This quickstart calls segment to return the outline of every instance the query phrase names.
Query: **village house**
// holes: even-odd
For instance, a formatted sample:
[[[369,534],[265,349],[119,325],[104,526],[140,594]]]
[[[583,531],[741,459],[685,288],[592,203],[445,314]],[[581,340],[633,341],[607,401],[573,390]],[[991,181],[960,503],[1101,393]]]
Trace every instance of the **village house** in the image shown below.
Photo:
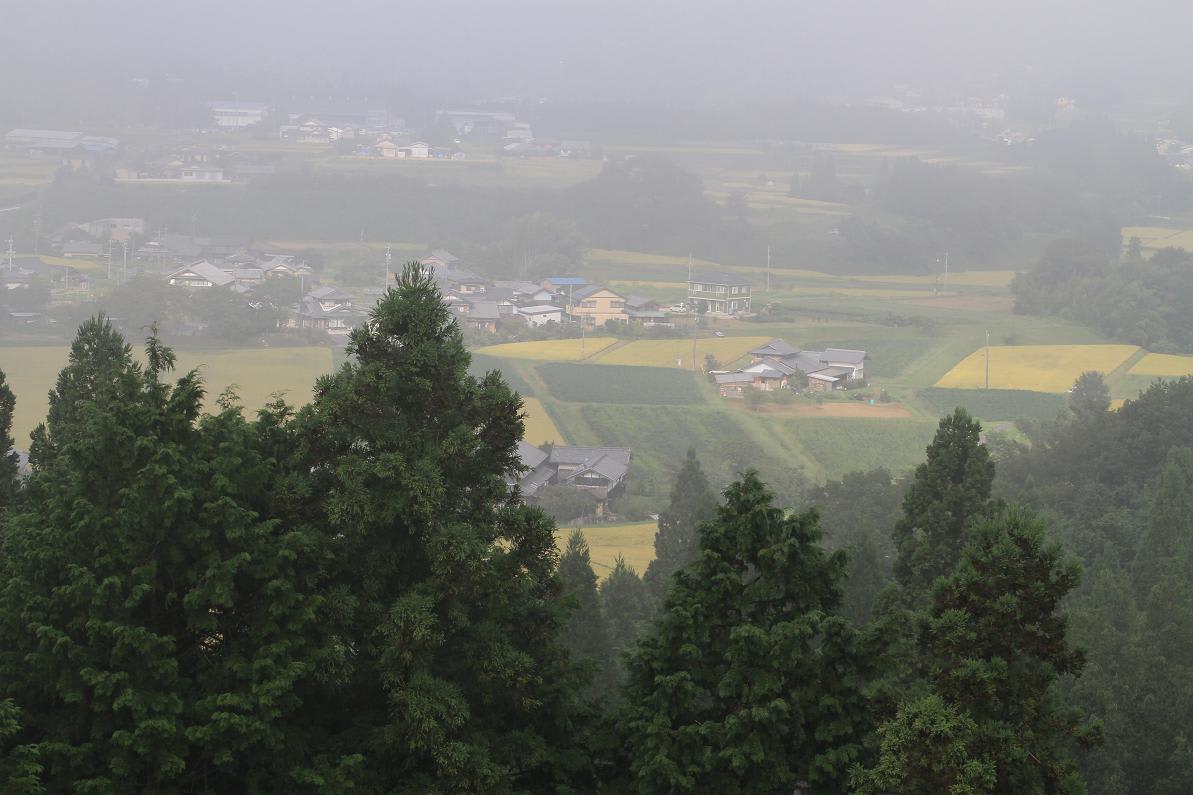
[[[464,327],[491,333],[495,333],[502,314],[498,303],[489,301],[474,301],[456,305],[459,321]]]
[[[566,485],[581,489],[593,495],[599,502],[601,512],[609,498],[623,489],[632,457],[630,448],[614,447],[586,447],[554,446],[549,453],[521,440],[518,445],[519,459],[525,470],[521,475],[508,478],[511,486],[517,486],[522,497],[529,501],[536,500],[547,485]]]
[[[214,122],[217,127],[236,129],[258,125],[264,121],[269,114],[270,107],[267,103],[247,101],[230,101],[222,100],[209,103],[209,107]]]
[[[367,313],[354,306],[349,295],[332,286],[324,286],[309,292],[297,306],[294,315],[287,323],[288,327],[324,330],[331,336],[346,336],[352,329],[367,317]]]
[[[625,299],[626,312],[629,320],[639,322],[647,327],[672,325],[667,314],[662,311],[658,302],[642,296],[628,295]]]
[[[554,293],[532,282],[509,280],[497,280],[492,283],[494,288],[502,290],[509,290],[512,294],[516,303],[520,305],[538,305],[550,303],[553,297]]]
[[[865,380],[864,364],[867,353],[860,350],[828,348],[823,351],[803,351],[777,338],[750,351],[751,364],[737,371],[712,374],[723,398],[743,398],[747,390],[772,391],[789,387],[793,378],[800,374],[807,378],[807,387],[810,391],[825,392],[846,388]]]
[[[548,304],[544,304],[517,308],[516,313],[524,319],[529,326],[536,327],[553,322],[557,324],[562,323],[562,316],[563,310],[559,307]]]
[[[233,284],[235,279],[231,274],[205,260],[200,260],[171,272],[167,277],[169,284],[192,289],[205,289],[215,287],[223,287]]]
[[[688,283],[688,296],[687,303],[696,313],[719,315],[736,315],[751,312],[751,286],[749,282],[733,274],[721,272],[706,272],[692,277]]]
[[[611,321],[626,322],[629,318],[626,308],[626,300],[624,296],[610,289],[597,285],[591,285],[575,291],[571,296],[566,307],[567,315],[589,328],[602,327]]]

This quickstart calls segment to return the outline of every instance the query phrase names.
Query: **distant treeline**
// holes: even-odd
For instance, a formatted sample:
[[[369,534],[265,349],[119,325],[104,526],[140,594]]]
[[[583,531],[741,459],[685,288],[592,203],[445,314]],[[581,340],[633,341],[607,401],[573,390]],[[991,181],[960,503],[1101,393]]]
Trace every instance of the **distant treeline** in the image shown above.
[[[1036,268],[1017,277],[1012,285],[1018,313],[1062,316],[1096,328],[1112,338],[1162,352],[1193,353],[1193,255],[1181,249],[1171,248],[1160,250],[1146,260],[1134,247],[1121,260],[1077,242],[1061,241],[1052,246]]]

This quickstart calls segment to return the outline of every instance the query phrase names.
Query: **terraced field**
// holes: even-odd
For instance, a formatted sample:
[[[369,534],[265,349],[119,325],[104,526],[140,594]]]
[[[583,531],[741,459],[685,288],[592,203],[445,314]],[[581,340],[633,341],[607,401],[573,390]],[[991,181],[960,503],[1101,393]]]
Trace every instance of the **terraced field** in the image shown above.
[[[1136,346],[1122,345],[1031,345],[1027,346],[991,346],[989,350],[989,387],[993,389],[1012,389],[1059,393],[1067,392],[1081,373],[1092,370],[1107,373],[1117,369],[1139,350]],[[985,385],[986,353],[985,348],[975,351],[955,366],[936,383],[937,387],[951,388],[980,389]]]
[[[1142,358],[1128,371],[1130,375],[1135,375],[1165,377],[1180,377],[1193,374],[1193,356],[1186,356],[1166,354],[1149,353]]]

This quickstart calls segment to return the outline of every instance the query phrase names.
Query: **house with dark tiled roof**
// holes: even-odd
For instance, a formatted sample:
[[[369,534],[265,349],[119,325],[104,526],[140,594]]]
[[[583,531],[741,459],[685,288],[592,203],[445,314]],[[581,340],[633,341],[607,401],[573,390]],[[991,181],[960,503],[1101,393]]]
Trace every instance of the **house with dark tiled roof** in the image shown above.
[[[587,491],[602,503],[623,488],[630,466],[632,450],[621,447],[592,447],[554,446],[548,453],[525,442],[519,442],[518,451],[523,472],[508,477],[511,486],[516,486],[524,499],[535,500],[547,485],[566,485]]]
[[[798,373],[807,377],[807,388],[813,391],[831,391],[862,382],[865,377],[864,366],[866,352],[861,350],[830,348],[820,351],[804,351],[776,338],[750,351],[751,364],[733,373],[715,373],[714,377],[722,397],[744,397],[745,390],[750,388],[765,391],[786,388]]]
[[[334,286],[323,286],[309,292],[295,308],[294,313],[287,325],[293,328],[317,329],[322,330],[333,336],[344,336],[366,319],[368,313],[353,304],[351,296]]]

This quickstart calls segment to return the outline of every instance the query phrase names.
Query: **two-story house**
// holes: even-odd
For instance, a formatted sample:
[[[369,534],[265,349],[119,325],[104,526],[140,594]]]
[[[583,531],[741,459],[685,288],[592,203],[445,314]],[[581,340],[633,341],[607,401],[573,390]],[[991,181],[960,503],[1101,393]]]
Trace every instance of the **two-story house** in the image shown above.
[[[725,315],[733,315],[751,312],[751,286],[749,282],[733,274],[721,272],[706,272],[691,277],[688,283],[688,305],[698,313]]]
[[[316,289],[307,294],[296,308],[295,317],[287,324],[292,327],[322,329],[332,336],[345,335],[366,318],[367,313],[353,305],[351,296],[332,286],[324,286]]]
[[[626,322],[629,318],[626,302],[626,297],[610,289],[597,285],[591,285],[577,290],[572,294],[566,307],[567,314],[588,328],[602,327],[611,321]]]

